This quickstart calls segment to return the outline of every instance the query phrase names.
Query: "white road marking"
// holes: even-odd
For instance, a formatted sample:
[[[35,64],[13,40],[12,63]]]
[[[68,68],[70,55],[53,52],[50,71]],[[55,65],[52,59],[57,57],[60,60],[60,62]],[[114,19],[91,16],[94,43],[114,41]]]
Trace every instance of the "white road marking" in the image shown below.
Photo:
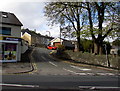
[[[59,67],[57,65],[50,61],[48,62],[54,66]]]
[[[78,73],[71,70],[70,70],[63,68],[63,70],[70,72],[77,75],[115,75],[112,73],[99,73],[95,74],[93,73]]]
[[[45,60],[47,59],[43,56],[40,56]]]
[[[85,73],[88,75],[96,75],[93,73]]]
[[[63,68],[63,70],[73,73],[77,75],[88,75],[85,73],[77,73],[71,70],[70,70]]]
[[[101,86],[103,87],[99,86],[92,86],[94,87],[90,86],[79,86],[79,88],[83,89],[87,89],[87,88],[92,90],[97,89],[120,89],[120,87],[105,87]]]
[[[0,86],[9,86],[22,87],[29,87],[34,88],[35,87],[39,87],[39,85],[26,85],[16,84],[12,84],[0,83]]]
[[[97,73],[97,75],[111,75],[112,76],[116,74],[111,73]]]
[[[77,69],[85,71],[88,71],[92,69],[81,68],[76,66],[70,65],[71,67]]]

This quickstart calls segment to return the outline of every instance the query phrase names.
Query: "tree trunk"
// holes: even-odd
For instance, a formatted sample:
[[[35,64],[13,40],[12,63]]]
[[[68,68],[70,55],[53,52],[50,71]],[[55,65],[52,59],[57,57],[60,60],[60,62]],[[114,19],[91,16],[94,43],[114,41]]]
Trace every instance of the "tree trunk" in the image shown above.
[[[80,38],[81,37],[77,36],[77,51],[80,51]]]
[[[99,48],[98,43],[94,42],[94,53],[95,55],[99,54]]]
[[[99,54],[102,55],[103,54],[103,50],[102,45],[99,45]]]
[[[94,53],[96,54],[100,54],[101,56],[103,48],[102,47],[103,42],[98,40],[97,39],[94,43]]]

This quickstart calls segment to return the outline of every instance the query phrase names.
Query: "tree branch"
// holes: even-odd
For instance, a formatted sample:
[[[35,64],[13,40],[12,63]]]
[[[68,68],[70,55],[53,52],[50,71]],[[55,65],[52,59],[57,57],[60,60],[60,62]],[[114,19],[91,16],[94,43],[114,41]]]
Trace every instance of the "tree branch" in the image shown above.
[[[111,30],[110,28],[102,38],[104,41],[105,36],[106,38],[107,36],[113,29],[112,27]]]
[[[76,32],[77,30],[74,23],[69,16],[67,16],[63,14],[64,16],[65,17],[72,23],[73,27],[75,30]]]

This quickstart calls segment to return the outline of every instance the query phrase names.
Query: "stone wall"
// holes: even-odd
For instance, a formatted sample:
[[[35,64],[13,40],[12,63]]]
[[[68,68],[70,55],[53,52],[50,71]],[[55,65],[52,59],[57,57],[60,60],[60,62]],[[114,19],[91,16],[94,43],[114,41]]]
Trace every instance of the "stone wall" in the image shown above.
[[[70,50],[66,50],[68,51],[64,51],[70,56],[71,59],[79,62],[90,64],[104,66],[108,67],[107,66],[107,61],[109,58],[109,60],[111,65],[110,66],[110,67],[120,69],[120,57],[118,56],[114,57],[110,55],[108,55],[108,58],[107,60],[106,56],[107,55],[94,55],[90,53],[84,53],[78,52],[74,52]]]

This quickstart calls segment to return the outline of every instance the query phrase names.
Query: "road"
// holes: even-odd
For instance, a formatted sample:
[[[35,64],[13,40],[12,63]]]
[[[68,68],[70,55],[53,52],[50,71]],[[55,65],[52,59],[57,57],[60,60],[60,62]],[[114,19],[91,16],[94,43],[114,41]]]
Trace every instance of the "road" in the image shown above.
[[[35,86],[41,89],[41,88],[45,88],[50,89],[50,88],[57,89],[55,88],[59,89],[63,88],[64,89],[79,89],[79,87],[81,88],[82,86],[87,88],[88,86],[95,87],[118,87],[118,77],[106,76],[80,76],[76,75],[75,77],[75,75],[73,76],[69,75],[65,76],[61,76],[57,75],[55,76],[49,75],[51,76],[47,75],[46,76],[36,75],[29,75],[25,74],[27,75],[3,75],[2,80],[3,78],[3,83],[11,84],[15,85],[13,84],[20,84],[24,85],[20,87],[24,87],[26,85]]]
[[[37,70],[38,71],[32,73],[36,74],[43,75],[116,75],[114,74],[118,72],[117,71],[115,72],[116,71],[111,71],[103,69],[98,68],[93,66],[93,67],[85,65],[81,65],[73,63],[70,63],[64,60],[65,61],[59,61],[55,59],[51,56],[48,54],[52,51],[44,48],[35,48],[33,52],[32,53],[32,58],[30,59],[34,60]]]
[[[52,89],[51,91],[53,91],[53,89],[68,89],[72,91],[76,89],[77,90],[84,89],[91,88],[91,90],[97,88],[107,90],[109,91],[111,88],[117,91],[119,88],[118,89],[119,77],[112,71],[111,71],[99,68],[88,66],[83,65],[79,65],[71,63],[64,61],[60,61],[56,60],[48,54],[52,51],[44,48],[35,48],[31,55],[31,59],[35,68],[35,70],[31,73],[27,74],[13,75],[3,75],[2,78],[2,83],[3,89],[17,88],[21,88],[21,87],[26,89],[27,88],[48,89],[45,91]]]

